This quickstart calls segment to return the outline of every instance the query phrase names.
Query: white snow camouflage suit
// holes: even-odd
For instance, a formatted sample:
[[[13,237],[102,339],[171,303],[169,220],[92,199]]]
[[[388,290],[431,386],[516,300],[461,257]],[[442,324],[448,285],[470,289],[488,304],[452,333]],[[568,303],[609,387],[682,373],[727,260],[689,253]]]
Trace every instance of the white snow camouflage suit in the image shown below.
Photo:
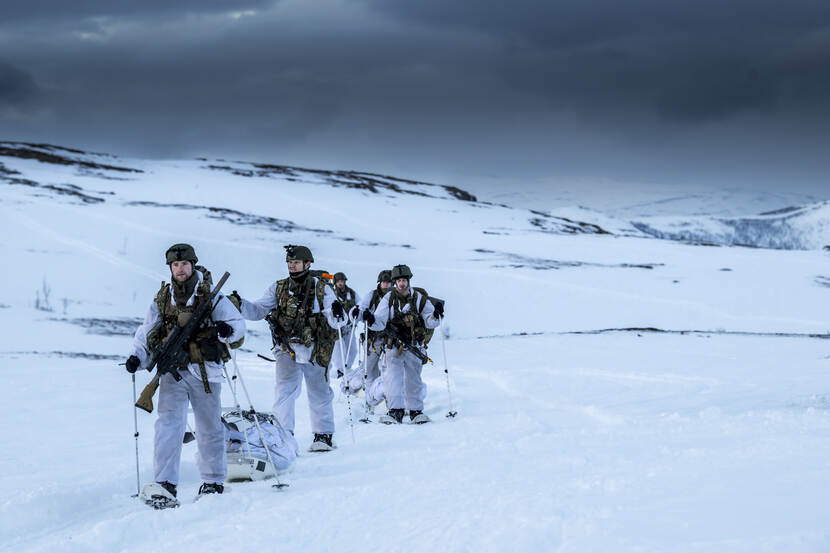
[[[272,350],[276,358],[275,368],[276,378],[273,411],[284,428],[293,434],[295,426],[295,402],[302,390],[302,381],[305,380],[310,411],[311,431],[316,434],[333,434],[335,430],[332,400],[334,394],[327,380],[327,367],[321,367],[310,358],[315,347],[313,341],[310,347],[300,343],[291,343],[295,356],[277,346]],[[241,305],[242,316],[248,320],[262,320],[277,306],[277,281],[270,285],[261,298],[254,302],[243,299]],[[323,313],[329,325],[333,328],[341,327],[346,324],[346,319],[336,320],[331,311],[335,297],[330,287],[326,285],[323,305],[320,306],[315,294],[312,303],[312,313]],[[317,278],[309,275],[306,279],[314,279],[314,289],[316,289]],[[293,294],[289,289],[288,294]]]
[[[422,365],[420,360],[413,354],[405,349],[399,351],[394,348],[386,348],[384,354],[386,369],[383,375],[384,391],[388,409],[394,409],[423,410],[424,402],[423,383],[421,377]],[[394,289],[383,297],[374,312],[375,322],[369,326],[371,330],[380,331],[384,329],[394,316],[393,307],[390,302],[397,294]],[[440,323],[439,319],[435,317],[433,304],[427,299],[420,314],[426,329],[436,328]],[[404,315],[412,310],[407,297],[406,302],[401,301],[400,312]],[[414,302],[416,306],[421,304],[421,293],[411,288],[409,293],[414,295]],[[426,348],[421,344],[415,345],[425,353]]]
[[[221,360],[204,362],[211,393],[206,393],[199,365],[195,363],[188,364],[186,371],[179,371],[182,378],[178,383],[170,374],[163,375],[160,380],[154,443],[154,478],[156,482],[168,482],[178,485],[182,440],[186,430],[188,401],[193,408],[198,452],[198,465],[202,481],[210,483],[222,483],[226,476],[226,454],[225,431],[221,421],[221,392],[223,377],[223,364]],[[214,301],[214,308],[210,317],[214,322],[223,321],[233,328],[232,336],[217,339],[227,344],[240,340],[246,334],[246,325],[240,313],[227,298],[219,294]],[[133,353],[141,362],[140,368],[146,368],[151,356],[147,343],[148,334],[163,321],[155,300],[151,305],[142,324],[135,333]],[[199,287],[198,283],[187,302],[187,306],[193,306]],[[200,284],[203,279],[202,272],[195,270]],[[172,287],[169,299],[174,303]]]

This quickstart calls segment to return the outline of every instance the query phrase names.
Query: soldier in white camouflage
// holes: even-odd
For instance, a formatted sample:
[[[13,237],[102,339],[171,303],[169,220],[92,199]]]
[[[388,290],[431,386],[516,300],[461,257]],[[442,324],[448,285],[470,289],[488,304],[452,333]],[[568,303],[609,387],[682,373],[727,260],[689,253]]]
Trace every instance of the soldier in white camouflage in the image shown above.
[[[440,325],[439,317],[443,315],[443,304],[436,306],[430,301],[425,290],[411,288],[410,283],[413,274],[407,265],[396,265],[391,272],[391,278],[394,283],[392,290],[383,297],[374,312],[367,311],[362,315],[374,332],[388,329],[388,337],[382,337],[386,370],[383,376],[384,390],[388,413],[379,420],[388,424],[401,423],[407,409],[412,423],[420,424],[429,422],[429,417],[423,413],[424,403],[424,384],[421,378],[422,360],[403,345],[416,348],[426,360],[426,345],[431,330]]]
[[[246,332],[246,325],[240,313],[227,297],[220,294],[214,300],[214,306],[205,324],[196,331],[188,345],[188,363],[177,370],[181,379],[177,381],[171,374],[163,374],[159,380],[158,416],[155,426],[154,451],[154,482],[144,487],[142,499],[157,508],[175,507],[183,437],[186,431],[188,403],[193,409],[199,459],[198,466],[203,483],[199,490],[200,495],[223,492],[226,473],[226,451],[224,428],[221,422],[221,392],[224,362],[230,358],[228,348],[241,344]],[[165,257],[171,273],[171,281],[163,283],[135,335],[133,351],[126,363],[127,371],[133,373],[140,368],[147,368],[153,352],[176,326],[184,326],[191,315],[210,293],[212,284],[210,274],[205,268],[197,265],[198,259],[192,246],[185,244],[175,244],[167,250]]]
[[[329,384],[328,369],[337,339],[337,328],[346,324],[346,315],[342,305],[336,299],[330,285],[321,277],[312,275],[310,268],[314,259],[309,248],[305,246],[290,245],[285,247],[289,276],[271,284],[259,300],[249,301],[238,296],[243,317],[248,320],[269,320],[274,345],[276,380],[273,410],[283,427],[293,434],[295,426],[295,402],[301,392],[303,379],[307,388],[312,432],[314,437],[308,451],[328,451],[334,448],[333,437],[335,429],[332,401],[333,393]]]

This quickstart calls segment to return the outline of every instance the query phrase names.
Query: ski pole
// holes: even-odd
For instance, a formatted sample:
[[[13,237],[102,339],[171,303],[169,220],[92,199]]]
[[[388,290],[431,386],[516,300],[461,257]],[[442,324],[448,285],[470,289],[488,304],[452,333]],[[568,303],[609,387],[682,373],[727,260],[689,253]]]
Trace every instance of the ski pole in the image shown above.
[[[449,418],[453,418],[458,414],[453,408],[453,403],[451,390],[449,373],[446,352],[443,324],[443,316],[439,316],[439,322],[444,364],[444,370],[446,378],[450,409],[446,416]]]
[[[137,422],[136,391],[136,384],[135,375],[133,372],[132,377],[133,399],[134,423],[135,455],[136,455],[136,477],[137,493],[131,497],[138,497],[140,493],[139,457],[139,451],[138,440],[139,434]]]
[[[236,361],[236,353],[233,351],[232,356],[235,372],[238,377],[244,393],[250,406],[250,411],[252,416],[268,459],[274,470],[277,483],[271,486],[279,490],[289,486],[285,483],[281,483],[278,474],[278,470],[271,456],[270,450],[264,438],[264,435],[259,424],[257,413],[254,408],[249,395],[242,376]],[[275,415],[274,419],[285,436],[285,431],[278,419]]]
[[[229,384],[234,400],[235,406],[239,414],[241,420],[245,420],[242,410],[237,397],[235,386],[230,386],[231,380],[228,373],[226,366],[223,365],[223,370],[225,377]],[[245,438],[245,441],[247,449],[247,454],[251,457],[251,449],[247,433],[243,429],[243,434]],[[237,378],[236,373],[233,379]]]
[[[368,388],[368,355],[369,341],[368,332],[369,330],[367,321],[364,321],[363,359],[363,385],[365,405],[364,408],[365,413],[363,419],[362,417],[359,422],[370,423],[369,415],[371,414],[371,408],[368,396],[369,393]]]
[[[351,406],[350,395],[351,397],[348,379],[344,373],[345,382],[345,395],[346,395],[351,433],[353,444],[355,444],[355,439],[353,419]],[[338,337],[338,342],[340,350],[341,356],[343,355],[344,351],[342,338],[342,334],[339,326],[337,327]],[[343,359],[344,367],[344,371],[345,373],[345,359]]]

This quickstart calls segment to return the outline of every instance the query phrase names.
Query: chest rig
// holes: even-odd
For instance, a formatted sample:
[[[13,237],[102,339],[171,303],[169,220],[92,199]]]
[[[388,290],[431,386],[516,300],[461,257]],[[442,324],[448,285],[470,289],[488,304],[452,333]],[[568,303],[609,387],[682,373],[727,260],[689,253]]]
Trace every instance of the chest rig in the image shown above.
[[[336,331],[330,327],[323,311],[327,284],[324,280],[309,276],[299,284],[288,278],[278,281],[275,294],[276,298],[276,306],[269,314],[269,318],[277,323],[272,329],[272,338],[274,343],[293,356],[294,352],[290,344],[301,344],[312,349],[311,359],[322,367],[327,368],[329,364],[336,340]],[[313,313],[314,301],[317,301],[320,313]]]
[[[407,298],[402,297],[397,291],[393,291],[389,301],[392,312],[389,322],[392,331],[404,342],[414,344],[423,344],[426,336],[426,329],[424,321],[420,314],[426,302],[426,298],[422,293],[420,296],[420,302],[416,302],[415,291],[413,288]],[[408,311],[403,311],[404,307],[408,305],[409,307]]]
[[[203,267],[197,266],[193,269],[200,271],[203,276],[201,282],[196,286],[193,304],[179,307],[172,300],[169,283],[163,281],[160,289],[155,298],[155,302],[161,318],[161,323],[148,336],[148,347],[153,350],[160,346],[176,326],[182,327],[187,323],[193,313],[202,301],[207,301],[212,287],[212,279],[209,271]],[[205,366],[205,362],[224,362],[230,360],[231,356],[226,345],[219,341],[217,330],[211,317],[206,317],[207,323],[195,332],[186,347],[188,354],[186,363],[178,369],[185,370],[188,364],[197,364],[200,368],[200,373],[206,393],[211,393]]]

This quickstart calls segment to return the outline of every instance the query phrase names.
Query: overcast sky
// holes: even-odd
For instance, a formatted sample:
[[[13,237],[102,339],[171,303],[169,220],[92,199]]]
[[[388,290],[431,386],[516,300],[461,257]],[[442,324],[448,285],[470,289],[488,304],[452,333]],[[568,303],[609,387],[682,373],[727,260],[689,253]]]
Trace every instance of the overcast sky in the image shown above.
[[[653,182],[677,186],[693,183],[795,190],[830,195],[830,3],[826,0],[497,0],[141,0],[1,0],[0,5],[0,140],[41,141],[130,156],[164,158],[211,156],[325,168],[360,169],[459,185],[478,179],[515,184],[570,178]]]

